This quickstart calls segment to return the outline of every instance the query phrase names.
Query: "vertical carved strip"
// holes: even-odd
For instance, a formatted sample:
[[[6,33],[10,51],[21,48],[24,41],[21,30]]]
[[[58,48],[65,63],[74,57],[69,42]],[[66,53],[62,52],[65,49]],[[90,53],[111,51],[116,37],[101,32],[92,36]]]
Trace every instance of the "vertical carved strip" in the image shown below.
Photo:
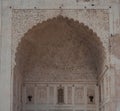
[[[67,102],[68,104],[72,104],[72,87],[68,86],[67,91]]]
[[[55,100],[54,94],[55,96],[54,88],[55,87],[51,86],[49,88],[49,104],[54,104],[54,98]]]
[[[38,92],[37,94],[38,98],[38,103],[41,104],[46,104],[47,102],[47,88],[44,86],[39,86],[38,89],[37,93]]]

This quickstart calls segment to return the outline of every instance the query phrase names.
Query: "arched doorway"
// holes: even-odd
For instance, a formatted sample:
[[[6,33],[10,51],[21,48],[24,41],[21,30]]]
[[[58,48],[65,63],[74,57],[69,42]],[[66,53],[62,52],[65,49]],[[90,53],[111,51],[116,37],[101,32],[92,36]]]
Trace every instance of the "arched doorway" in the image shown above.
[[[73,111],[98,111],[99,99],[98,88],[97,83],[98,85],[98,77],[102,70],[104,63],[104,49],[99,39],[95,33],[85,25],[71,19],[65,18],[59,15],[58,17],[48,20],[35,26],[26,33],[19,44],[16,55],[16,65],[14,69],[14,111],[66,111],[64,110]]]

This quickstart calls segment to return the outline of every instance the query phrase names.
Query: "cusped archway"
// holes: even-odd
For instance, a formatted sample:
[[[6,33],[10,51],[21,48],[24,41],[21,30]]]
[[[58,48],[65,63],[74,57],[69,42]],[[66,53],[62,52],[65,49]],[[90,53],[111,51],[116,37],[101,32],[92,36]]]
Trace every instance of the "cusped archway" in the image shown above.
[[[23,82],[70,82],[74,81],[78,82],[83,80],[88,81],[86,80],[97,81],[97,77],[101,74],[104,63],[105,56],[104,52],[104,48],[99,38],[96,33],[95,33],[90,29],[82,23],[77,22],[79,21],[75,21],[66,17],[66,18],[62,16],[57,16],[59,17],[53,18],[38,24],[30,29],[24,36],[18,46],[16,54],[16,65],[14,71],[14,75],[17,75],[17,73],[21,74],[23,78]]]
[[[61,16],[57,17],[38,24],[28,31],[22,39],[17,49],[16,58],[16,67],[20,72],[21,74],[25,75],[30,74],[34,74],[32,75],[39,73],[39,71],[43,71],[42,73],[47,73],[54,69],[57,71],[64,70],[71,70],[75,73],[80,73],[76,71],[74,70],[78,70],[82,72],[81,73],[90,73],[90,72],[95,75],[93,76],[96,77],[101,73],[103,65],[104,59],[104,49],[100,40],[97,36],[93,31],[83,24],[78,22],[71,19],[65,18]],[[47,68],[50,71],[46,71]],[[44,70],[45,68],[45,72],[44,72],[43,68]]]

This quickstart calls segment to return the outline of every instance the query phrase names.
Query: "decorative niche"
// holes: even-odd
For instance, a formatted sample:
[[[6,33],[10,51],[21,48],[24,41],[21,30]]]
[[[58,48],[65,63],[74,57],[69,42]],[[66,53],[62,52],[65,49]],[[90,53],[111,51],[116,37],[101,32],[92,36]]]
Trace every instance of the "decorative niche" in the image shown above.
[[[87,91],[87,103],[90,104],[95,104],[95,90],[92,88],[88,88]]]
[[[57,103],[60,104],[64,104],[64,87],[61,86],[57,88]]]

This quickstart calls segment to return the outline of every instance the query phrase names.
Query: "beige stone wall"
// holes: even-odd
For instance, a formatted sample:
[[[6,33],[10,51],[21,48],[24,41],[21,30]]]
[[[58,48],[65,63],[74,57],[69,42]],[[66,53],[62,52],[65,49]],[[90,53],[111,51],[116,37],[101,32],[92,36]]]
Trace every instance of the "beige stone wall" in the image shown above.
[[[0,7],[0,9],[2,4],[2,9],[0,13],[0,22],[1,20],[0,26],[1,34],[0,38],[2,43],[0,45],[1,48],[0,53],[0,106],[0,111],[13,111],[12,109],[13,99],[12,101],[13,95],[13,75],[12,70],[15,64],[15,54],[17,45],[20,40],[21,37],[23,37],[24,33],[34,25],[37,23],[52,17],[56,16],[57,14],[61,14],[65,16],[67,15],[68,17],[73,18],[78,21],[83,22],[96,32],[101,39],[101,40],[108,51],[109,41],[110,35],[113,35],[120,34],[120,11],[119,7],[118,0],[114,1],[115,0],[102,0],[86,2],[78,0],[79,1],[71,0],[72,1],[66,0],[59,0],[61,1],[56,0],[52,1],[42,0],[41,1],[37,0],[32,1],[28,0],[2,0]],[[119,105],[119,99],[117,99],[119,96],[118,91],[119,93],[119,70],[120,62],[118,56],[119,54],[116,55],[116,50],[114,55],[108,53],[107,56],[110,59],[106,59],[108,60],[107,65],[112,67],[111,71],[110,68],[107,73],[111,77],[112,85],[111,89],[114,93],[115,90],[115,98],[111,99],[112,102],[110,102],[101,108],[106,110],[107,111],[108,111],[109,106],[111,111],[118,111],[120,110]],[[19,22],[22,17],[23,19],[22,23],[16,23],[16,27],[12,25],[14,17],[16,18]],[[103,75],[103,81],[104,79],[103,85],[105,91],[107,86],[109,86],[106,79],[105,80],[106,74],[105,77]],[[15,30],[19,34],[16,36],[12,35]],[[98,17],[94,12],[98,11]],[[16,10],[16,16],[17,14],[19,15],[15,17],[15,12]],[[23,28],[21,24],[25,24]],[[95,3],[95,6],[92,5],[92,3]],[[65,8],[65,11],[61,10]],[[39,18],[40,14],[42,16]],[[11,46],[11,42],[12,44],[14,46]],[[36,8],[38,9],[40,10],[36,10]],[[46,15],[45,17],[42,15]],[[116,90],[113,89],[116,88]],[[23,10],[18,10],[21,9]],[[89,11],[87,10],[90,9]],[[14,23],[16,22],[15,20]],[[18,29],[16,28],[19,27]],[[14,39],[12,38],[15,37]],[[12,65],[11,63],[12,60]]]
[[[0,96],[0,110],[3,111],[9,111],[11,110],[12,102],[12,90],[11,90],[13,85],[12,84],[13,80],[12,76],[13,77],[11,73],[11,48],[10,50],[11,44],[11,11],[9,7],[9,3],[10,4],[7,0],[5,1],[0,1],[1,3],[0,5],[2,10],[1,11],[1,16],[0,14],[1,22],[0,20],[1,24],[1,31],[0,31],[2,36],[0,36],[0,41],[1,39],[0,44],[1,49],[0,52],[0,63],[1,61],[0,66],[0,93],[1,91]]]

